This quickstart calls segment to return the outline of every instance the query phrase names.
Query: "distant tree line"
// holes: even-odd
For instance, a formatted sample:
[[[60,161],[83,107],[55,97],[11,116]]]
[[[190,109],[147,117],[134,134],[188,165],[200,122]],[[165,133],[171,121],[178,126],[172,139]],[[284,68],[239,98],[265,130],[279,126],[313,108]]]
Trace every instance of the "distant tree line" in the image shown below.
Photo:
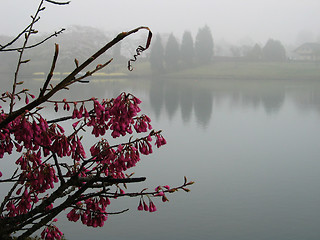
[[[150,57],[149,59],[151,68],[154,73],[161,73],[165,71],[171,72],[172,71],[183,68],[187,68],[196,65],[205,64],[210,63],[212,59],[214,54],[214,44],[210,28],[207,25],[202,28],[199,29],[194,42],[191,32],[187,31],[183,33],[181,45],[173,34],[172,32],[164,45],[161,35],[157,35],[150,52]]]
[[[259,44],[255,44],[251,49],[250,48],[244,56],[246,60],[259,61],[286,61],[287,57],[285,48],[281,42],[277,40],[271,39],[269,39],[264,46],[265,47],[261,47]]]
[[[176,71],[180,69],[193,67],[210,63],[213,59],[214,55],[214,43],[210,28],[206,24],[203,28],[199,28],[194,42],[191,32],[187,31],[184,32],[180,44],[172,32],[165,42],[163,39],[163,35],[158,34],[155,38],[151,50],[149,59],[151,70],[155,73],[160,73]],[[258,43],[251,47],[246,47],[245,51],[241,54],[241,49],[237,47],[230,48],[233,57],[247,61],[286,61],[287,57],[285,48],[281,42],[270,38],[262,48]]]
[[[214,45],[214,43],[210,28],[206,25],[199,29],[194,39],[190,31],[185,31],[182,36],[180,43],[172,32],[169,36],[157,34],[153,40],[148,60],[153,73],[161,73],[177,71],[178,70],[197,66],[207,64],[214,60],[219,61],[219,56],[223,56],[223,60],[227,55],[219,53],[219,46]],[[95,28],[83,26],[70,26],[67,31],[63,33],[59,39],[52,39],[38,48],[37,52],[26,52],[26,57],[32,60],[29,65],[28,69],[23,69],[23,73],[31,74],[49,68],[51,64],[47,57],[53,54],[54,49],[49,46],[56,42],[61,45],[61,52],[59,56],[59,63],[57,67],[58,71],[65,72],[75,67],[74,60],[74,56],[81,62],[96,49],[105,44],[110,38],[107,33]],[[270,38],[264,46],[257,44],[250,46],[234,46],[229,49],[234,61],[236,59],[247,61],[285,61],[287,57],[285,48],[281,42]],[[122,56],[121,51],[122,47],[130,49],[131,43],[129,39],[124,47],[120,44],[112,48],[111,55],[105,55],[106,58],[114,58],[113,64],[107,71],[117,71],[117,63],[126,61],[127,57]],[[10,72],[15,66],[16,55],[4,52],[0,57],[0,61],[4,63],[0,68],[0,72]],[[8,36],[0,36],[0,41],[5,42]]]

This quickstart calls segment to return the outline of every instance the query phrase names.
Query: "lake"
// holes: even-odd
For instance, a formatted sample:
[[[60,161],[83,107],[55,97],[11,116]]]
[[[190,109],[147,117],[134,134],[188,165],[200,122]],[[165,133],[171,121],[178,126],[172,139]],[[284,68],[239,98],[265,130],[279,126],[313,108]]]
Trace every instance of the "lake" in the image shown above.
[[[142,184],[133,184],[129,189],[153,188],[160,184],[174,186],[182,185],[184,175],[194,182],[189,193],[181,192],[169,195],[169,202],[154,201],[159,211],[152,213],[136,211],[139,199],[118,199],[110,204],[110,213],[130,208],[130,211],[119,215],[110,215],[104,227],[95,229],[67,221],[61,216],[58,223],[68,240],[100,239],[161,240],[165,239],[182,240],[204,240],[208,239],[221,240],[320,240],[320,196],[320,82],[296,80],[289,81],[261,80],[257,81],[231,80],[169,80],[157,79],[149,80],[122,79],[111,81],[105,81],[97,79],[89,85],[76,86],[68,95],[75,98],[91,96],[106,98],[117,96],[122,91],[131,92],[142,100],[141,111],[151,117],[154,129],[162,129],[168,144],[159,149],[154,149],[154,154],[143,158],[134,171],[136,176],[145,176],[148,180]]]

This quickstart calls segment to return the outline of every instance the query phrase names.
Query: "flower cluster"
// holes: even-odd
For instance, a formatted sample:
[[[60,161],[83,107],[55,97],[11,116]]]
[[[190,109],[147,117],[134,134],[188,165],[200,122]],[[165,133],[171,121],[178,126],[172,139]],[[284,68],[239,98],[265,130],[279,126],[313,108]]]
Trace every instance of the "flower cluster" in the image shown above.
[[[137,209],[140,211],[144,211],[142,210],[146,211],[153,212],[157,211],[157,209],[153,202],[150,198],[148,198],[149,200],[149,207],[146,203],[143,198],[140,198],[140,200],[139,205]]]
[[[94,198],[90,198],[76,204],[76,207],[71,210],[67,215],[68,220],[76,222],[81,218],[82,223],[85,225],[93,227],[102,227],[107,219],[107,215],[106,208],[110,203],[110,202],[109,198],[105,197],[98,197]]]
[[[123,172],[130,168],[134,167],[140,160],[140,153],[146,155],[153,153],[151,142],[153,141],[152,137],[156,138],[155,144],[159,147],[167,142],[163,137],[160,132],[155,132],[153,131],[146,137],[139,139],[132,143],[118,145],[117,148],[110,146],[108,141],[104,139],[94,145],[90,149],[91,155],[93,159],[100,163],[100,165],[104,167],[103,171],[107,176],[111,176],[114,178],[123,178],[125,177]]]
[[[21,183],[22,182],[26,181],[26,186],[35,192],[44,193],[47,189],[54,188],[54,183],[58,182],[58,179],[56,175],[55,170],[50,164],[44,163],[41,162],[40,152],[38,151],[37,153],[29,151],[22,155],[16,162],[16,164],[21,166],[22,172],[20,176]]]
[[[167,185],[166,185],[162,187],[160,186],[159,186],[155,188],[156,194],[155,192],[154,196],[160,197],[162,198],[162,202],[166,202],[169,201],[165,194],[165,191],[169,191],[172,189]]]
[[[52,224],[52,225],[49,226],[44,229],[41,234],[41,238],[47,240],[60,240],[62,238],[63,234],[56,226]],[[57,219],[53,220],[56,221],[56,220]]]
[[[12,217],[27,213],[32,207],[33,202],[34,203],[37,203],[39,200],[36,195],[30,193],[26,187],[21,196],[21,197],[14,201],[14,200],[9,201],[6,205],[6,209],[8,212],[8,216]],[[22,188],[21,188],[17,191],[21,192]]]
[[[131,94],[121,93],[117,98],[100,102],[94,98],[86,101],[94,103],[91,110],[87,110],[84,100],[79,108],[77,102],[69,102],[65,100],[58,102],[53,102],[55,111],[59,111],[59,105],[63,103],[63,109],[68,111],[74,106],[70,118],[74,121],[71,134],[67,136],[63,127],[53,120],[50,124],[38,111],[32,112],[27,111],[12,121],[4,128],[0,128],[0,159],[6,154],[11,154],[14,148],[18,152],[22,152],[21,156],[15,162],[20,171],[11,178],[18,182],[16,190],[4,205],[3,217],[14,217],[28,213],[44,202],[48,195],[39,195],[46,194],[48,189],[53,189],[60,178],[69,179],[75,174],[79,177],[87,178],[96,174],[102,177],[109,177],[115,179],[129,178],[124,172],[135,166],[140,160],[140,155],[150,155],[153,151],[153,145],[159,147],[167,143],[159,131],[152,130],[151,121],[147,115],[138,115],[141,101]],[[102,227],[108,216],[106,208],[110,203],[109,198],[101,196],[87,198],[83,198],[73,205],[72,209],[67,215],[68,220],[77,222],[80,218],[83,224],[94,227]],[[112,138],[116,138],[134,133],[147,133],[146,136],[120,144],[111,146],[106,139],[102,139],[90,148],[91,157],[87,158],[79,133],[87,127],[92,128],[91,134],[96,137],[103,136],[110,130]],[[60,239],[62,234],[57,227],[51,224],[45,228],[41,235],[45,239]],[[153,212],[157,210],[149,196],[148,205],[141,196],[139,210]],[[58,164],[57,158],[73,159],[73,163]],[[127,195],[117,186],[117,191],[111,196],[115,197]],[[52,202],[48,202],[48,205],[44,206],[44,211],[49,211],[54,207]],[[0,122],[8,116],[2,109],[0,115]],[[81,188],[81,183],[72,187]],[[61,172],[61,167],[64,167],[64,173]],[[155,198],[163,193],[158,192]]]
[[[148,130],[152,129],[150,118],[145,115],[138,117],[136,116],[141,110],[139,106],[141,102],[139,99],[130,94],[121,93],[118,97],[109,101],[104,100],[100,103],[97,99],[93,99],[94,106],[93,110],[94,114],[86,114],[87,110],[84,114],[89,117],[87,124],[87,126],[93,126],[92,133],[96,137],[104,135],[109,128],[112,131],[111,136],[115,138],[129,134],[133,134],[132,127],[133,126],[137,133],[149,131]],[[75,107],[75,111],[78,111]],[[74,111],[74,115],[77,115]],[[85,108],[82,110],[85,111]]]
[[[16,195],[21,197],[10,201],[6,205],[6,209],[8,212],[8,216],[15,216],[20,215],[26,213],[31,209],[34,203],[39,203],[38,194],[46,192],[46,190],[54,188],[54,183],[58,182],[58,179],[55,173],[55,169],[51,165],[46,163],[42,163],[40,155],[40,152],[36,153],[30,150],[21,156],[16,162],[17,165],[20,165],[22,172],[20,175],[19,181],[22,186],[16,191]]]

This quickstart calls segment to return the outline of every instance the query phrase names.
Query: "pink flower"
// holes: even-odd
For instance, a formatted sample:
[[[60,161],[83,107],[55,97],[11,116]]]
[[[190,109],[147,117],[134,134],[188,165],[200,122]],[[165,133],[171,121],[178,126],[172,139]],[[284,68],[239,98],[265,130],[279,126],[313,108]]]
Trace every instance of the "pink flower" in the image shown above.
[[[28,96],[26,95],[25,99],[25,103],[28,104],[29,102]]]
[[[144,208],[141,200],[140,198],[140,202],[139,205],[137,209],[140,211],[144,210]]]
[[[158,192],[158,193],[154,195],[156,196],[164,196],[164,193],[162,192]]]
[[[149,207],[149,212],[153,212],[157,211],[157,209],[153,202],[151,201],[150,200]]]
[[[166,141],[161,134],[156,134],[157,139],[156,141],[156,145],[159,149],[159,147],[166,144]]]
[[[55,112],[58,112],[58,104],[59,103],[55,102],[55,107],[54,108]]]
[[[149,208],[147,204],[143,201],[144,209],[145,211],[149,211]]]
[[[62,233],[55,225],[52,225],[47,227],[42,231],[41,236],[41,238],[47,240],[60,240],[63,234]]]
[[[72,124],[72,127],[75,128],[76,128],[76,127],[80,121],[80,120]]]

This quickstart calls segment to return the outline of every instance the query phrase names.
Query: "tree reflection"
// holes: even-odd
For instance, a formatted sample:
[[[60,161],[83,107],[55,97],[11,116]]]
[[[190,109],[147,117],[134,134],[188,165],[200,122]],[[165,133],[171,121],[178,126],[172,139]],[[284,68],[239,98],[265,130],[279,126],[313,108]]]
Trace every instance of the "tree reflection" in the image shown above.
[[[164,104],[164,81],[159,80],[155,80],[153,81],[152,82],[150,86],[149,95],[149,97],[151,106],[155,114],[156,118],[157,119],[158,119],[161,113],[162,108]]]
[[[210,121],[211,115],[212,113],[213,97],[212,91],[211,91],[207,89],[196,89],[192,92],[194,92],[194,110],[197,121],[201,126],[206,127]]]
[[[174,115],[177,111],[179,107],[179,88],[177,84],[167,84],[165,88],[165,94],[164,92],[165,102],[165,107],[168,114],[169,119],[172,119]]]
[[[189,121],[190,120],[193,107],[194,95],[191,87],[181,86],[180,91],[180,105],[182,118],[184,122],[185,123]]]
[[[204,82],[199,81],[168,79],[134,80],[136,79],[97,79],[93,78],[92,83],[85,87],[80,84],[68,92],[68,98],[76,100],[80,97],[89,97],[93,96],[102,98],[106,96],[110,96],[114,97],[123,91],[143,91],[149,100],[150,106],[157,120],[163,113],[171,120],[179,113],[184,124],[188,123],[193,115],[200,126],[206,128],[210,122],[211,117],[217,107],[228,104],[233,108],[248,108],[256,110],[262,108],[266,114],[274,114],[279,112],[283,106],[286,98],[291,98],[299,111],[307,111],[316,109],[320,113],[320,83],[312,82],[274,81],[256,81],[234,80],[209,80]],[[39,79],[26,79],[32,82],[31,89],[39,89],[41,82]],[[8,77],[4,75],[0,79],[5,79]]]

